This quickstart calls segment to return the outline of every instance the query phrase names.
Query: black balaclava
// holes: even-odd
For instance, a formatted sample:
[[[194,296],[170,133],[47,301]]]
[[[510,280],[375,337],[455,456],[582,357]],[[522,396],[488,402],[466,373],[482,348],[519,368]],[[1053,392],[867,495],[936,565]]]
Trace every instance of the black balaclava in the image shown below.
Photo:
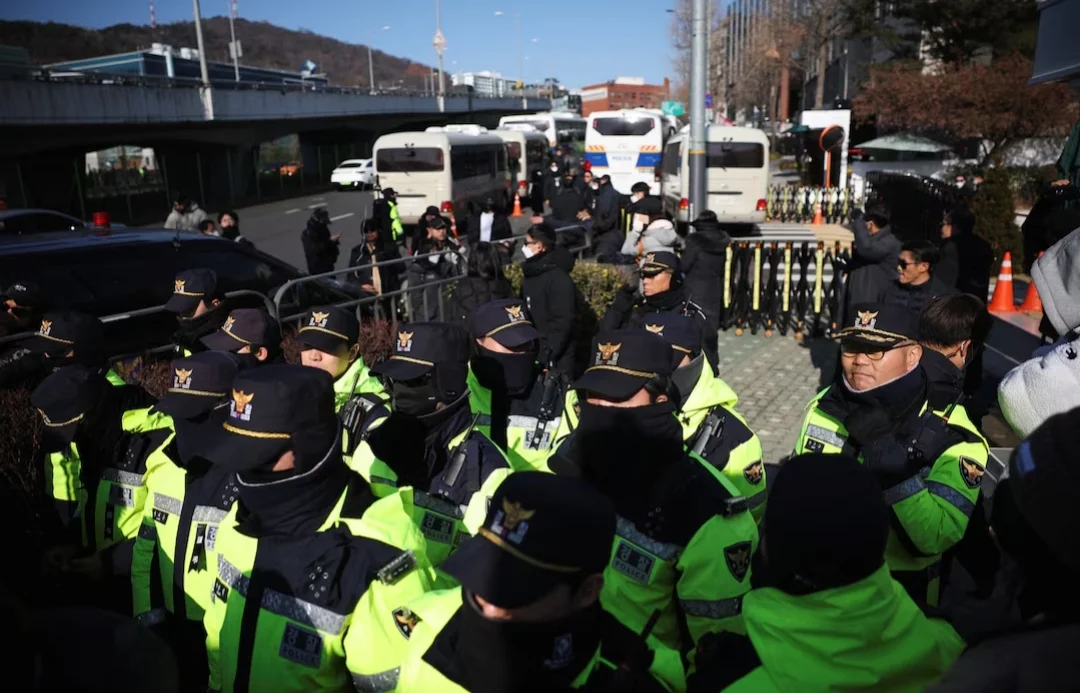
[[[485,618],[469,592],[463,591],[463,603],[458,615],[457,645],[454,657],[467,689],[473,693],[534,693],[568,690],[570,685],[588,664],[599,645],[601,607],[599,602],[560,619],[543,622],[496,621]]]
[[[848,585],[868,577],[882,566],[889,525],[889,517],[880,488],[873,474],[855,459],[840,455],[808,454],[798,456],[786,462],[775,481],[770,481],[769,509],[761,529],[761,547],[753,559],[753,587],[773,587],[794,595],[807,594]]]
[[[495,393],[505,393],[512,396],[525,394],[536,380],[538,367],[535,350],[516,353],[503,353],[493,351],[477,345],[477,353],[472,360],[473,371],[481,385]]]
[[[227,418],[229,409],[226,403],[221,403],[212,410],[192,419],[173,418],[173,426],[175,433],[173,441],[177,464],[185,469],[203,458],[205,452],[203,443],[209,438],[207,434],[220,428]]]
[[[210,310],[198,317],[188,318],[177,316],[178,326],[172,337],[172,342],[187,347],[198,346],[200,339],[216,331],[223,323],[229,311],[229,307],[223,301],[216,306],[211,306]]]

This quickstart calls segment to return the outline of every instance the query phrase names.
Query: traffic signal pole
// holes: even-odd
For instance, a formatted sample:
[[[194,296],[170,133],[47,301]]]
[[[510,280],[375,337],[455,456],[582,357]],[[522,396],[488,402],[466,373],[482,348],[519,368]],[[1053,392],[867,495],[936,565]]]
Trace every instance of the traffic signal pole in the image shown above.
[[[707,15],[707,0],[693,0],[691,21],[692,33],[692,57],[690,87],[690,143],[688,155],[690,177],[689,208],[690,221],[707,208],[706,171],[705,95],[708,77],[707,72],[707,52],[708,38]]]

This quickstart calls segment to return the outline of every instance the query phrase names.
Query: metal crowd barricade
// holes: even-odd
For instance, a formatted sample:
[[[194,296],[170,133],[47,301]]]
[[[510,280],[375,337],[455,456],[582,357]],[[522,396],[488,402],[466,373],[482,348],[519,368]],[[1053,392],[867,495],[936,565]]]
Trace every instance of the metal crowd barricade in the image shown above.
[[[784,243],[754,240],[734,242],[727,247],[723,287],[723,309],[722,330],[734,329],[736,335],[742,335],[746,330],[755,335],[762,329],[767,337],[776,332],[784,336],[791,330],[797,339],[806,336],[829,336],[836,333],[842,323],[846,285],[847,264],[850,259],[850,247],[838,241],[829,246],[822,242]]]
[[[841,224],[850,220],[853,207],[853,190],[849,187],[831,187],[792,185],[772,185],[768,188],[766,202],[766,221],[786,223],[810,223],[815,219],[817,204],[821,205],[823,220],[830,224]]]

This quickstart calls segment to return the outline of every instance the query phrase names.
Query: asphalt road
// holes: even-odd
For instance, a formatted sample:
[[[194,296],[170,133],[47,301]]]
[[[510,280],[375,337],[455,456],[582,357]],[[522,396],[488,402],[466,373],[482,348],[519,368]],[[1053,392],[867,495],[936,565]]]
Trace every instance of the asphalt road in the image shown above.
[[[337,265],[338,269],[346,268],[350,250],[364,239],[360,231],[363,218],[371,214],[373,196],[371,192],[348,190],[315,194],[236,210],[240,217],[241,233],[260,249],[306,272],[306,265],[300,235],[315,207],[326,206],[331,219],[331,234],[341,234],[341,251]],[[529,216],[510,219],[515,234],[523,234],[529,224]]]

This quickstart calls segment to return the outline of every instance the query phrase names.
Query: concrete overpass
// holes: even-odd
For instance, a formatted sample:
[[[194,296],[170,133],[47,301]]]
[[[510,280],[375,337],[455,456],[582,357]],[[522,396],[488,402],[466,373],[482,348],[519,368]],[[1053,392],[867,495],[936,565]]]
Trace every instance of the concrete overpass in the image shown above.
[[[258,144],[296,133],[300,136],[303,165],[319,179],[341,157],[366,155],[377,137],[386,132],[415,129],[452,122],[472,122],[493,128],[503,114],[549,110],[549,100],[529,98],[524,109],[521,98],[483,98],[470,94],[447,95],[444,99],[417,93],[375,93],[349,88],[260,87],[242,84],[233,89],[203,88],[184,81],[91,74],[0,79],[0,197],[12,206],[37,206],[83,214],[87,206],[81,158],[85,152],[123,144],[153,147],[172,190],[186,190],[210,208],[219,209],[263,197],[256,164]],[[142,216],[137,209],[144,201],[127,199],[113,216],[137,222]],[[146,202],[157,208],[166,203],[159,194]]]

